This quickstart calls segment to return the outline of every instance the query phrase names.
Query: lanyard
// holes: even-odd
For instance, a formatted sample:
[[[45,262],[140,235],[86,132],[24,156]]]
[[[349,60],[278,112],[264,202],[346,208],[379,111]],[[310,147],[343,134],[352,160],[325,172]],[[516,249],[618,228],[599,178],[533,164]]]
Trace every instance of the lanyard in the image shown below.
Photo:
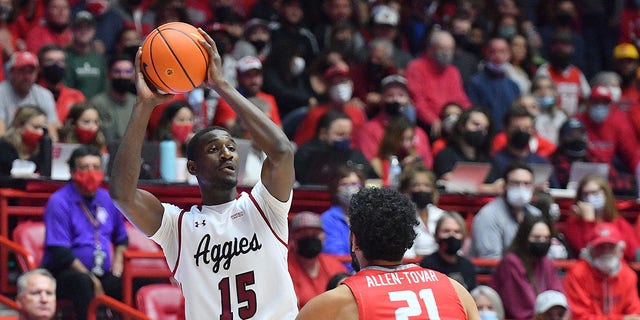
[[[104,273],[102,266],[106,257],[106,253],[102,250],[99,233],[100,222],[96,219],[87,206],[83,201],[80,201],[80,205],[85,215],[89,221],[94,227],[94,253],[93,251],[94,259],[94,266],[91,271],[98,276],[102,276]]]

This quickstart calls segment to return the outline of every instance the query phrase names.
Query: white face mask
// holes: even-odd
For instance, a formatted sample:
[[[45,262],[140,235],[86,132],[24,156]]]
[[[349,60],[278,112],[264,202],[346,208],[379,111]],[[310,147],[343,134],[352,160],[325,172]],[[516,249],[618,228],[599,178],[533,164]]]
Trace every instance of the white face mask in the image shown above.
[[[292,61],[290,66],[291,70],[291,73],[295,76],[297,76],[301,74],[305,69],[306,65],[306,61],[301,57],[294,57]]]
[[[459,117],[457,114],[451,114],[446,117],[442,122],[443,129],[447,134],[451,134],[452,133],[455,126]]]
[[[352,96],[352,86],[350,82],[346,82],[344,83],[340,83],[329,88],[329,93],[331,100],[337,103],[344,103],[350,100]]]
[[[480,319],[483,320],[498,320],[498,318],[497,313],[493,310],[481,310],[479,311]]]
[[[593,206],[594,210],[599,211],[601,211],[604,207],[605,203],[605,199],[604,194],[600,193],[598,194],[591,194],[586,197],[585,201]]]
[[[605,274],[610,275],[614,275],[618,273],[620,269],[621,265],[620,258],[613,254],[606,254],[592,259],[592,265],[599,270]]]
[[[608,87],[610,90],[613,103],[614,102],[619,102],[622,93],[621,92],[621,88],[619,87]]]
[[[506,192],[506,199],[509,204],[514,207],[519,208],[523,207],[531,201],[533,192],[530,188],[522,187],[516,187],[512,188],[508,188]]]

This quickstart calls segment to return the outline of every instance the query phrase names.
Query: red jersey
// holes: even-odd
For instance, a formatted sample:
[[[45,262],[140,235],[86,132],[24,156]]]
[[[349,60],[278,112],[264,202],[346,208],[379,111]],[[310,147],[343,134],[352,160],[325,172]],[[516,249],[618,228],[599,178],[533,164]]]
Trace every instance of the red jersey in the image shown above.
[[[344,280],[344,284],[348,286],[354,296],[358,306],[359,319],[467,319],[466,311],[455,289],[446,275],[411,264],[392,269],[377,267],[364,268],[355,275]]]
[[[545,75],[550,77],[556,85],[556,89],[559,97],[559,105],[570,117],[577,113],[581,99],[587,98],[590,93],[590,87],[583,73],[576,66],[570,66],[563,71],[559,71],[553,68],[548,64],[544,64],[537,70],[537,75]]]

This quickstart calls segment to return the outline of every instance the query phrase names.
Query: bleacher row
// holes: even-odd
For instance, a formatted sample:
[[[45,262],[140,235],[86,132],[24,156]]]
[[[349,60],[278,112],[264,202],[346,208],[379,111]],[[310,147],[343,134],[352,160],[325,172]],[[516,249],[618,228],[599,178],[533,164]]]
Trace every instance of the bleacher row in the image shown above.
[[[45,204],[50,195],[65,183],[57,181],[34,180],[25,182],[20,189],[10,188],[0,188],[0,292],[5,295],[15,294],[15,285],[9,281],[9,272],[10,252],[14,255],[19,271],[22,272],[36,268],[40,262],[44,248],[44,226],[42,219]],[[137,278],[171,278],[171,273],[160,248],[127,222],[127,229],[130,239],[129,249],[124,253],[123,288],[123,299],[120,306],[112,307],[135,319],[138,311],[133,294],[133,280]],[[201,198],[198,187],[189,185],[143,184],[139,186],[155,195],[162,201],[172,203],[186,209],[193,205],[200,205]],[[459,212],[470,225],[474,215],[482,206],[493,199],[495,195],[440,194],[438,207]],[[291,216],[302,211],[321,213],[331,206],[329,196],[326,190],[317,188],[299,188],[294,190],[291,211]],[[619,199],[616,204],[622,215],[634,224],[640,211],[640,204],[634,199],[625,200]],[[563,213],[558,223],[559,229],[569,213],[574,200],[569,198],[555,198]],[[474,258],[470,260],[479,268],[494,268],[500,261],[496,259],[480,259]],[[568,269],[576,260],[557,260],[553,262],[560,272]],[[94,302],[95,307],[102,304],[114,305],[114,300],[104,297]],[[476,276],[478,283],[488,283],[490,274],[480,273]],[[632,263],[634,270],[640,271],[640,263]],[[6,297],[2,295],[0,302],[11,307],[11,303],[5,303]],[[340,256],[341,260],[350,261],[350,256]],[[406,262],[420,262],[414,259]],[[242,188],[238,191],[246,191]]]

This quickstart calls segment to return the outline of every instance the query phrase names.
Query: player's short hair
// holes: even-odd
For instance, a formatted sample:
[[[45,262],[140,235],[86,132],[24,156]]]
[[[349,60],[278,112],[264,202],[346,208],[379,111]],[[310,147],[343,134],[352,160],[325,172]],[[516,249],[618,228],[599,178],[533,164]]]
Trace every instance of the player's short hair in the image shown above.
[[[205,134],[214,130],[221,130],[231,134],[229,130],[223,127],[219,126],[210,126],[199,131],[191,138],[187,144],[187,160],[195,160],[200,138]]]

